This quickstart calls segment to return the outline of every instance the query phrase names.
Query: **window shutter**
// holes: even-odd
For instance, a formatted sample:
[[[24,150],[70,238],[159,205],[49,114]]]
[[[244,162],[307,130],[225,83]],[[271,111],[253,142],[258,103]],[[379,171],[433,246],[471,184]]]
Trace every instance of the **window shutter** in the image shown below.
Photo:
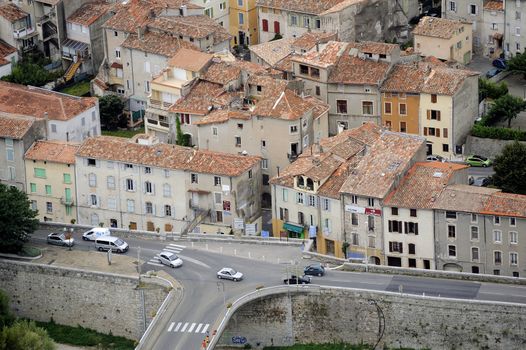
[[[393,250],[393,243],[391,242],[389,242],[389,252],[392,252]]]
[[[440,137],[440,128],[436,128],[436,137]]]
[[[431,118],[431,110],[427,110],[427,119],[430,120]]]
[[[155,195],[155,184],[152,183],[152,194]]]
[[[153,215],[156,215],[156,206],[152,201],[152,211]]]
[[[441,112],[439,111],[437,111],[437,121],[440,121],[441,119]]]
[[[404,222],[404,232],[407,234],[409,232],[408,227],[408,223],[406,222]]]
[[[414,226],[415,235],[418,235],[418,223],[415,223]]]
[[[448,130],[447,128],[443,128],[443,137],[446,138],[448,137]]]
[[[424,136],[427,136],[428,134],[428,128],[426,127],[424,127]]]
[[[393,232],[393,221],[389,220],[388,223],[388,230],[389,232]]]
[[[399,242],[401,243],[398,243],[399,247],[399,252],[402,253],[403,253],[403,243]]]
[[[403,233],[402,228],[402,222],[400,221],[398,221],[398,231],[399,233]]]

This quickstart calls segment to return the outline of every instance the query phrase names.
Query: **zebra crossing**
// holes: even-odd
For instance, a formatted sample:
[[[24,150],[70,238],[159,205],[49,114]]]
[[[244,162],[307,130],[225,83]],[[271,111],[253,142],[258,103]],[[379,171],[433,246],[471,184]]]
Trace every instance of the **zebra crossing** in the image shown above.
[[[209,326],[209,324],[193,322],[171,322],[167,330],[168,332],[189,333],[199,334],[203,334],[207,333]]]
[[[177,254],[181,253],[186,246],[174,244],[169,244],[164,247],[163,251],[169,251],[173,253]],[[146,264],[160,267],[163,266],[160,262],[157,256],[149,260]]]

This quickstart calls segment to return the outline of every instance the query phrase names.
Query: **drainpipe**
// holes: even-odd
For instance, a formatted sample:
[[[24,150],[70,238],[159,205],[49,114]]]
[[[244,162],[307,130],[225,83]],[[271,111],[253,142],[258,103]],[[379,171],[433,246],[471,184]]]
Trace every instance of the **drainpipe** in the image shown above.
[[[486,236],[487,238],[486,223],[486,217],[487,216],[483,215],[483,221],[484,239],[484,268],[483,266],[484,271],[481,272],[485,274],[487,269],[487,241]]]

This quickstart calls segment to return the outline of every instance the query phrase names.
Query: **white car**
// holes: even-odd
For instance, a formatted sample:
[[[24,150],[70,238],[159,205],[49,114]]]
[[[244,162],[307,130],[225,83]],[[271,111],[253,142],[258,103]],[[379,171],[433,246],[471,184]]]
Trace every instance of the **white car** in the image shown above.
[[[161,263],[173,268],[182,266],[183,262],[181,258],[180,258],[175,254],[171,252],[165,251],[164,251],[159,254],[158,259],[159,259]]]
[[[233,281],[239,281],[243,279],[243,274],[240,272],[234,270],[234,269],[225,267],[220,270],[217,274],[217,278],[220,279],[229,279]]]

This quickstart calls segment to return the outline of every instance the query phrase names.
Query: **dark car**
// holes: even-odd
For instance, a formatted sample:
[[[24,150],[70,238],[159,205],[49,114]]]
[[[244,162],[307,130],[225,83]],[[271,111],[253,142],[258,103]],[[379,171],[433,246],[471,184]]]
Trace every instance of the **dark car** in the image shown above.
[[[494,60],[493,59],[492,65],[497,68],[504,70],[507,68],[507,65],[505,60],[501,58],[499,58]]]
[[[491,68],[490,70],[486,72],[485,76],[489,79],[495,76],[501,72],[502,72],[502,70],[498,68]]]
[[[490,179],[487,177],[477,177],[479,178],[475,178],[472,182],[471,185],[476,186],[483,187],[487,187],[490,183]]]
[[[291,275],[290,278],[284,279],[284,283],[287,284],[307,284],[311,283],[311,278],[308,276],[299,276]]]
[[[325,273],[325,268],[319,263],[315,264],[313,264],[309,265],[304,268],[304,274],[306,275],[319,276],[323,276]]]

